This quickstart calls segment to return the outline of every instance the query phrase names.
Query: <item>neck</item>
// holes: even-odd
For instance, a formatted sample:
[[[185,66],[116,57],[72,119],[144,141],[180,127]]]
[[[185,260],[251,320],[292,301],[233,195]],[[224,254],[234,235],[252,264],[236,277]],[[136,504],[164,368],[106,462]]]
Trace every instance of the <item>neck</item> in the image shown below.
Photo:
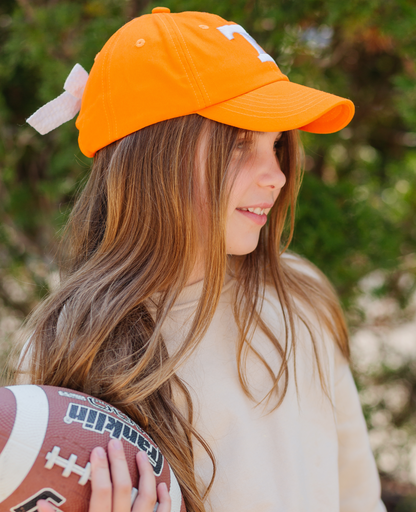
[[[204,279],[204,263],[202,259],[203,258],[198,258],[186,284],[186,286],[189,286]]]

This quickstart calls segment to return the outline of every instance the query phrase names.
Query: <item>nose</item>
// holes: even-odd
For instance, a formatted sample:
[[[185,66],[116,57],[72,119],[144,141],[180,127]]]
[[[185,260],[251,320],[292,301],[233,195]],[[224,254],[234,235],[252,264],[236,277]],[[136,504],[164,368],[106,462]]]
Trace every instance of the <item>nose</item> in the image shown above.
[[[263,165],[259,166],[258,185],[264,188],[269,188],[272,190],[279,190],[285,185],[286,181],[286,175],[282,172],[279,160],[273,150],[273,152],[264,159]]]

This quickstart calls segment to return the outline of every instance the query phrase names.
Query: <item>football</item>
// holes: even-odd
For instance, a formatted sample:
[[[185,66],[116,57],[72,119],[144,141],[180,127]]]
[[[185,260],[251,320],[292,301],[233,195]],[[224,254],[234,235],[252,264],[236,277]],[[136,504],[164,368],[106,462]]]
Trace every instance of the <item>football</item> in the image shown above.
[[[127,416],[111,405],[91,396],[68,389],[49,386],[20,385],[0,388],[0,512],[32,512],[37,510],[36,504],[39,499],[47,500],[60,512],[87,512],[91,493],[90,476],[90,453],[94,447],[101,446],[106,449],[111,437],[122,441],[133,485],[132,502],[136,496],[139,478],[135,457],[138,450],[146,451],[158,483],[165,482],[170,494],[173,512],[186,512],[183,499],[178,482],[167,461],[151,438]]]

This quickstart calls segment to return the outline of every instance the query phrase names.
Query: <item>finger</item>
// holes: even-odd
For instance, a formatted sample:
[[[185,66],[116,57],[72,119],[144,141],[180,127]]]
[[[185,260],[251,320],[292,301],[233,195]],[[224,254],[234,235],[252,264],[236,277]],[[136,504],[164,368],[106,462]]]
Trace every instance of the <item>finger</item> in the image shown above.
[[[169,492],[166,483],[163,482],[157,486],[157,493],[159,505],[157,511],[158,512],[170,512],[171,510],[171,500]]]
[[[156,481],[152,467],[145,452],[139,451],[136,456],[136,460],[138,467],[140,477],[139,480],[138,494],[133,507],[132,512],[153,512],[153,510],[157,500],[156,487]]]
[[[37,508],[38,512],[55,512],[55,508],[48,502],[45,500],[39,500],[37,503]]]
[[[118,439],[113,439],[109,442],[108,449],[111,471],[111,475],[113,486],[113,512],[129,511],[131,507],[131,497],[132,483],[125,456],[122,443]]]
[[[107,457],[105,450],[101,447],[97,447],[92,451],[90,459],[91,463],[91,484],[92,490],[89,509],[89,512],[111,512],[112,504],[112,487]]]

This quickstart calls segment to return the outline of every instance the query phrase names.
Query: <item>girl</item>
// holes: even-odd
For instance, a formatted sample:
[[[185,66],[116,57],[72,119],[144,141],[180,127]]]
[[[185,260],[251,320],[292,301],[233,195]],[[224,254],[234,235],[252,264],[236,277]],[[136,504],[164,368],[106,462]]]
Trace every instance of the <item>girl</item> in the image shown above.
[[[33,334],[25,350],[29,381],[85,391],[115,405],[149,432],[169,460],[181,485],[188,512],[255,512],[384,512],[380,484],[354,382],[350,371],[347,330],[333,287],[315,267],[287,250],[293,233],[295,205],[301,178],[301,153],[298,130],[327,134],[344,128],[355,114],[352,101],[289,82],[273,60],[242,27],[212,14],[192,12],[174,14],[160,6],[150,14],[132,20],[114,34],[97,55],[89,76],[78,64],[65,82],[65,93],[36,112],[27,122],[44,134],[81,111],[76,121],[82,153],[94,158],[90,177],[75,206],[66,230],[63,273],[60,288],[41,304],[29,321]],[[112,464],[114,502],[96,486],[91,500],[91,512],[130,510],[118,491],[130,485],[113,463],[116,458],[109,445]],[[163,489],[159,489],[160,506],[170,507]],[[150,502],[134,505],[139,512],[151,510]],[[110,486],[108,467],[103,480]],[[150,480],[142,495],[155,485]]]

